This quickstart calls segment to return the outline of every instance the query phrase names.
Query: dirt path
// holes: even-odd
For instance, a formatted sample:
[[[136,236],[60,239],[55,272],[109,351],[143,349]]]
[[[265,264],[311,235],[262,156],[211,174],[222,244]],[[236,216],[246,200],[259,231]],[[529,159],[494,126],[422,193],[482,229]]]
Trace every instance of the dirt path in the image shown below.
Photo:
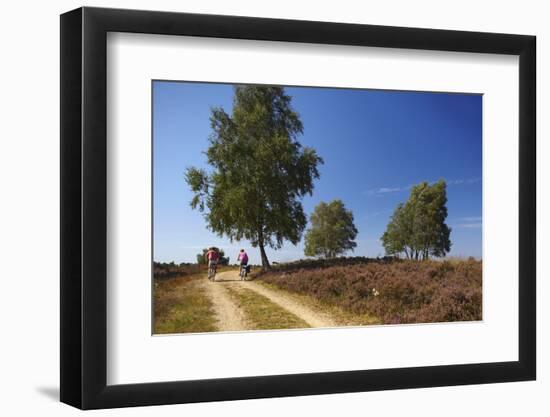
[[[307,323],[312,327],[335,327],[336,323],[331,319],[329,315],[315,311],[299,303],[284,293],[271,289],[252,281],[240,281],[238,271],[228,271],[217,274],[215,283],[207,282],[207,287],[212,287],[213,298],[216,294],[219,298],[214,300],[215,305],[220,309],[220,317],[228,316],[230,317],[234,315],[233,310],[238,310],[227,294],[224,288],[226,286],[241,286],[256,292],[298,317]],[[230,312],[223,312],[226,308]],[[245,325],[244,318],[241,319]]]
[[[211,282],[205,278],[200,280],[200,284],[204,289],[213,302],[216,313],[217,321],[217,326],[219,331],[238,331],[247,330],[247,324],[243,314],[231,299],[224,286],[216,282]],[[228,274],[225,272],[217,275],[217,279],[224,274]]]
[[[312,327],[335,327],[336,325],[332,319],[328,315],[313,310],[297,302],[287,295],[259,284],[252,281],[242,282],[242,285],[264,296],[303,320]]]

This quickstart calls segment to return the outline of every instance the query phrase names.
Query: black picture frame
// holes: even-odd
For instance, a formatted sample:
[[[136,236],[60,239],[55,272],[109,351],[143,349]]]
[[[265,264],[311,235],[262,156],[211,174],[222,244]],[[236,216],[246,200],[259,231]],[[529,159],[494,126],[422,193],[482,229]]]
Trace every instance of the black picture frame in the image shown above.
[[[82,409],[90,409],[321,394],[532,380],[536,378],[536,163],[536,38],[532,36],[380,26],[241,17],[96,8],[84,7],[61,15],[61,310],[61,401]],[[519,59],[519,319],[519,361],[506,362],[264,376],[107,386],[107,283],[107,180],[106,41],[108,32],[120,32],[328,44],[517,55]]]

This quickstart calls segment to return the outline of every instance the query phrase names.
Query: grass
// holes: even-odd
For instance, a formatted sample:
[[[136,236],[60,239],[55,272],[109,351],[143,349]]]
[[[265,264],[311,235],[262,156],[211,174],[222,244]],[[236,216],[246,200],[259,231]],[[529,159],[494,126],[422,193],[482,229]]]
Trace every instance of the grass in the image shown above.
[[[306,322],[274,303],[267,298],[251,290],[244,288],[235,288],[228,286],[227,290],[230,295],[239,308],[243,310],[250,324],[250,330],[265,330],[280,329],[307,328],[311,327]]]
[[[201,273],[189,276],[174,278],[167,280],[155,280],[154,299],[154,334],[187,333],[193,333],[217,331],[216,321],[214,308],[212,303],[198,283],[199,278],[205,279]]]

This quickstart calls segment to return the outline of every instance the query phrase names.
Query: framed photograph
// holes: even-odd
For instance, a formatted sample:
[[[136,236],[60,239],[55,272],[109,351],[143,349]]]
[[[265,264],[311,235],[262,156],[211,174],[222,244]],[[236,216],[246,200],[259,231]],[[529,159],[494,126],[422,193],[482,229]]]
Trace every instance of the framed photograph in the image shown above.
[[[533,380],[536,376],[536,252],[535,37],[531,36],[226,16],[93,8],[82,8],[61,15],[61,401],[82,409],[106,408]]]

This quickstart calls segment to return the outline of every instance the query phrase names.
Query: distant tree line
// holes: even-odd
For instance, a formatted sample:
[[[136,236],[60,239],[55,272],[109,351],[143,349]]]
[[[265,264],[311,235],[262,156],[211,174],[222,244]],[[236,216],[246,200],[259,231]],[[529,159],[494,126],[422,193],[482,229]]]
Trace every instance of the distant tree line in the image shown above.
[[[208,252],[208,248],[202,248],[202,253],[196,254],[197,264],[201,265],[202,264],[207,264],[206,253]],[[228,265],[229,263],[229,257],[225,257],[225,253],[224,250],[219,249],[215,247],[214,246],[214,250],[216,250],[219,254],[220,255],[219,262],[220,265]]]
[[[330,259],[343,254],[348,251],[353,251],[357,245],[354,240],[358,232],[354,224],[353,212],[345,208],[344,203],[340,200],[334,200],[329,203],[321,202],[315,207],[314,211],[310,217],[311,228],[307,230],[305,238],[305,248],[304,252],[306,256],[319,257]]]
[[[450,234],[451,230],[445,222],[447,215],[447,207],[446,184],[443,179],[431,185],[425,181],[412,187],[409,198],[405,203],[400,203],[396,208],[381,239],[387,255],[404,255],[407,259],[422,260],[429,259],[430,256],[443,257],[449,252],[451,247]]]
[[[381,238],[386,255],[391,256],[401,256],[413,260],[426,260],[432,257],[444,257],[450,251],[451,245],[450,237],[451,229],[445,222],[448,214],[447,205],[446,181],[440,180],[435,183],[422,182],[412,187],[407,202],[398,204]],[[315,208],[310,218],[311,227],[306,231],[304,252],[306,256],[331,259],[353,250],[357,245],[355,240],[357,233],[352,212],[346,208],[341,200],[334,200],[329,203],[321,202]]]
[[[163,279],[176,277],[183,276],[200,272],[200,266],[195,264],[185,263],[180,263],[178,264],[172,261],[168,263],[164,262],[158,262],[154,261],[153,264],[153,273],[155,279]]]

